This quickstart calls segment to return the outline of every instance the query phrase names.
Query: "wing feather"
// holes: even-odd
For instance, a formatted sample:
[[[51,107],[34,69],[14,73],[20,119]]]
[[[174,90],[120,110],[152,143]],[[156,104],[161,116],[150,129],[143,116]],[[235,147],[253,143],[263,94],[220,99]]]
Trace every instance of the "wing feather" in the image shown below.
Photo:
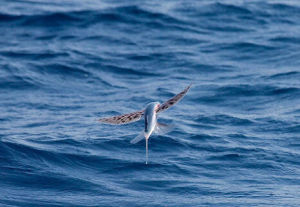
[[[131,113],[121,115],[117,116],[103,118],[99,119],[100,122],[110,124],[114,124],[118,125],[125,124],[137,121],[143,116],[144,112],[144,110],[140,111],[139,111]]]
[[[190,85],[187,87],[181,92],[170,99],[164,103],[160,105],[156,111],[156,113],[158,113],[166,110],[175,104],[184,97],[184,96],[188,91],[190,89],[191,85]]]

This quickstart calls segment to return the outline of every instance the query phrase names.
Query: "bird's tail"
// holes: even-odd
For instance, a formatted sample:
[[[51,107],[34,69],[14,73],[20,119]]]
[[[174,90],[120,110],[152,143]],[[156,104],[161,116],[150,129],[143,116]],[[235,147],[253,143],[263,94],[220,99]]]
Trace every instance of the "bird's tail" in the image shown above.
[[[142,132],[129,142],[132,144],[135,144],[139,142],[144,138],[145,138],[145,135],[143,130]]]
[[[146,138],[146,164],[148,164],[148,138]]]
[[[170,125],[162,123],[157,123],[154,130],[154,133],[159,135],[163,135],[173,130],[174,126],[172,125]]]
[[[148,142],[149,136],[145,135],[144,131],[143,130],[140,134],[130,141],[131,144],[135,144],[142,140],[144,137],[146,141],[146,164],[148,164]]]

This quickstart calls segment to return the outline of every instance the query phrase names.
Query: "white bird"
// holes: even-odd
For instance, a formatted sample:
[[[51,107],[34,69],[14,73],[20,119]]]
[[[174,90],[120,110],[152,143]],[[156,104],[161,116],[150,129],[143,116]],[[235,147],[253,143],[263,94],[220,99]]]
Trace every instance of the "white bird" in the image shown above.
[[[144,138],[145,138],[146,144],[146,165],[148,162],[148,140],[150,136],[153,132],[161,133],[169,131],[169,126],[165,124],[158,123],[157,120],[157,114],[166,110],[175,104],[180,100],[181,100],[186,93],[187,93],[191,86],[191,85],[187,86],[184,90],[167,101],[165,103],[161,104],[158,102],[153,102],[148,104],[144,110],[134,112],[117,116],[102,118],[98,120],[103,123],[119,125],[134,122],[140,120],[143,115],[144,115],[145,125],[145,127],[143,131],[136,137],[130,141],[133,144],[137,143],[143,139]]]

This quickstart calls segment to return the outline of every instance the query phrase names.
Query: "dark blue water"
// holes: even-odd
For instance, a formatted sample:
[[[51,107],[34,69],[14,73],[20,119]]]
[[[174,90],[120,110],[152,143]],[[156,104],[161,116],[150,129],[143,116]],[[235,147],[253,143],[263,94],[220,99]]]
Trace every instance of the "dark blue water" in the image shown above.
[[[85,0],[80,1],[2,0],[0,6],[0,206],[231,206],[300,206],[300,1],[184,1],[158,1],[152,0],[145,2],[127,0],[119,2]],[[145,142],[134,145],[129,143],[143,128],[143,121],[121,126],[104,125],[96,121],[99,117],[115,115],[143,109],[147,103],[154,101],[163,102],[182,90],[192,82],[193,87],[180,103],[160,115],[159,121],[174,124],[174,130],[166,135],[150,137],[149,165],[145,165]]]

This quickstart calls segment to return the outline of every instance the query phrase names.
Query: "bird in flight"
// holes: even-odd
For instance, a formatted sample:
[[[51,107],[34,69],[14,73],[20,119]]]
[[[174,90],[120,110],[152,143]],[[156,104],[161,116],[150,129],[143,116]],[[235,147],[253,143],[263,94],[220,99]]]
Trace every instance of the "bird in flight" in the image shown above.
[[[110,117],[102,118],[98,120],[103,123],[110,124],[118,125],[131,123],[140,120],[144,115],[145,126],[142,132],[136,137],[130,141],[133,145],[145,138],[146,144],[146,165],[148,162],[148,140],[150,136],[153,132],[160,133],[166,133],[170,128],[168,125],[157,122],[157,114],[166,110],[175,104],[184,97],[184,96],[188,91],[192,85],[190,85],[179,93],[161,105],[159,102],[152,102],[148,104],[145,109],[138,111],[126,114]]]

